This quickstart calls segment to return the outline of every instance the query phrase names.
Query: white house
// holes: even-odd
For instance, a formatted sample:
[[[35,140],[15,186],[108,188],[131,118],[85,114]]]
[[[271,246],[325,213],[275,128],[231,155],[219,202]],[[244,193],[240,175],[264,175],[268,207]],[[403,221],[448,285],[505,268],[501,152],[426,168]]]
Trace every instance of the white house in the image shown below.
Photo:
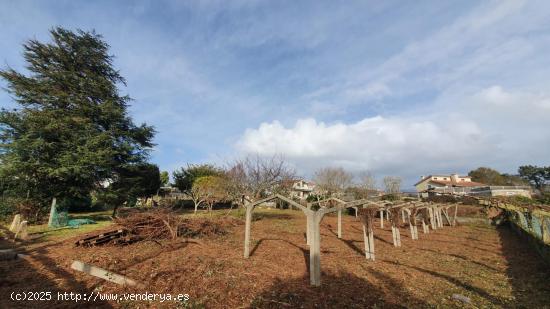
[[[306,199],[313,192],[315,188],[315,184],[311,182],[308,182],[304,180],[297,180],[293,182],[292,187],[290,192],[291,196],[300,199]]]
[[[487,185],[480,183],[472,181],[470,176],[460,176],[457,174],[451,174],[449,175],[436,175],[422,176],[420,181],[415,184],[417,191],[421,193],[431,191],[442,193],[449,193],[466,194],[470,192],[472,188],[482,187]]]

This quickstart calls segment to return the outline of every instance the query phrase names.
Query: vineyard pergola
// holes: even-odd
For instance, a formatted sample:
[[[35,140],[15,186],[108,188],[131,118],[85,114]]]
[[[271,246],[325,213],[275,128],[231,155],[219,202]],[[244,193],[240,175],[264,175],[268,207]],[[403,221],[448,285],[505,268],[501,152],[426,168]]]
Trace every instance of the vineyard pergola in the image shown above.
[[[393,243],[396,247],[401,246],[400,235],[398,225],[399,213],[401,213],[402,221],[409,224],[412,240],[419,239],[416,227],[418,215],[421,215],[424,233],[428,233],[426,219],[434,230],[443,227],[443,219],[444,217],[450,226],[454,226],[456,221],[456,205],[443,205],[421,202],[407,202],[395,203],[384,201],[374,201],[365,199],[348,202],[335,198],[315,202],[304,206],[282,195],[276,194],[260,200],[246,204],[246,216],[244,250],[244,257],[248,258],[250,254],[250,240],[252,215],[255,207],[261,204],[275,200],[283,201],[303,211],[306,218],[306,242],[309,246],[310,284],[314,286],[321,286],[320,247],[320,224],[325,215],[334,212],[338,212],[338,238],[342,238],[342,211],[348,208],[354,208],[363,226],[363,232],[365,247],[365,257],[370,260],[375,260],[374,247],[374,227],[373,222],[377,212],[380,212],[381,224],[383,228],[384,212],[392,227]],[[316,210],[311,207],[315,204],[338,204],[332,207],[322,206]],[[455,206],[454,218],[452,220],[448,213],[448,208]]]

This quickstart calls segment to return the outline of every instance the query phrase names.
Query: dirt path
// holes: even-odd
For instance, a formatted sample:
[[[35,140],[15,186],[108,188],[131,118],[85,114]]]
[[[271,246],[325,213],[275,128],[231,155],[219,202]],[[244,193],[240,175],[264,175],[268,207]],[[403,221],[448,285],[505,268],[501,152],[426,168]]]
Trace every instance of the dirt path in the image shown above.
[[[94,303],[54,302],[13,302],[9,300],[10,293],[16,291],[51,291],[121,293],[127,291],[120,287],[71,270],[69,266],[72,260],[76,259],[123,274],[147,284],[149,293],[190,294],[190,301],[186,305],[166,302],[141,303],[141,308],[226,308],[253,307],[290,308],[419,308],[432,307],[543,308],[550,305],[550,270],[529,247],[507,228],[496,228],[480,225],[465,225],[452,228],[448,227],[426,234],[420,234],[420,241],[411,241],[406,227],[401,228],[402,248],[395,248],[391,243],[391,231],[388,224],[375,230],[376,262],[367,261],[364,257],[361,225],[351,216],[344,216],[343,239],[336,238],[336,218],[329,216],[323,221],[321,231],[321,246],[322,286],[316,289],[309,286],[308,273],[309,252],[304,239],[305,220],[299,211],[263,211],[261,220],[253,221],[252,233],[251,256],[248,260],[242,258],[244,226],[235,226],[227,235],[211,239],[203,239],[202,244],[164,243],[162,247],[152,242],[142,242],[124,247],[75,248],[70,242],[41,247],[27,259],[0,263],[0,308],[58,308],[135,308],[139,303],[131,301]],[[454,293],[471,298],[472,306],[452,299]]]

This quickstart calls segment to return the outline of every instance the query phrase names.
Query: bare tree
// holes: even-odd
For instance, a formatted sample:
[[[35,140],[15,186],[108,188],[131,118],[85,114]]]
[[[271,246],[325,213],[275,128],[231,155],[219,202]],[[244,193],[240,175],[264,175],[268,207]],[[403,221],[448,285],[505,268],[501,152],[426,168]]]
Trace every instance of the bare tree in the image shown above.
[[[356,199],[361,199],[368,198],[376,189],[376,180],[372,173],[364,171],[356,174],[358,181],[351,186],[346,189],[346,194],[352,196]]]
[[[359,185],[368,191],[371,191],[376,190],[376,180],[374,176],[371,172],[367,171],[366,171],[359,173],[359,181],[360,181]]]
[[[402,180],[400,177],[392,176],[385,176],[383,180],[385,187],[386,193],[391,194],[396,194],[400,193],[400,189]]]
[[[347,188],[351,186],[353,178],[353,175],[340,167],[336,168],[327,167],[318,170],[315,174],[315,182],[316,184],[322,192],[329,196],[334,194],[343,193]]]
[[[257,156],[248,156],[243,159],[235,161],[227,170],[226,174],[229,182],[230,194],[234,197],[238,196],[245,197],[255,200],[270,194],[277,193],[281,193],[287,190],[289,186],[295,178],[295,171],[289,167],[282,156],[278,155],[267,158]]]
[[[205,193],[202,186],[199,186],[193,185],[190,190],[187,191],[188,196],[190,196],[194,204],[194,213],[196,214],[199,207],[205,202],[206,198]]]

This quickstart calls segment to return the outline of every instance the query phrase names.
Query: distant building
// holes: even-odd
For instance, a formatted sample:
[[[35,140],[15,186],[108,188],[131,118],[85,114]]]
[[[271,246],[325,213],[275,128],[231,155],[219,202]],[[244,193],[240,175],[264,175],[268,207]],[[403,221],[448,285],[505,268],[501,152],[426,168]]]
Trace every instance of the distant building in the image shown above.
[[[189,199],[188,195],[180,191],[177,187],[167,186],[162,186],[159,191],[159,195],[165,198],[178,200],[179,199]]]
[[[300,199],[307,199],[308,196],[311,195],[315,188],[315,184],[311,182],[308,182],[304,180],[297,180],[292,183],[292,186],[290,192],[291,197],[292,197]]]
[[[436,175],[422,176],[420,181],[415,184],[418,193],[426,193],[430,192],[439,193],[467,194],[474,188],[487,186],[484,184],[472,181],[470,176],[460,176],[457,174],[451,174],[449,175]]]

